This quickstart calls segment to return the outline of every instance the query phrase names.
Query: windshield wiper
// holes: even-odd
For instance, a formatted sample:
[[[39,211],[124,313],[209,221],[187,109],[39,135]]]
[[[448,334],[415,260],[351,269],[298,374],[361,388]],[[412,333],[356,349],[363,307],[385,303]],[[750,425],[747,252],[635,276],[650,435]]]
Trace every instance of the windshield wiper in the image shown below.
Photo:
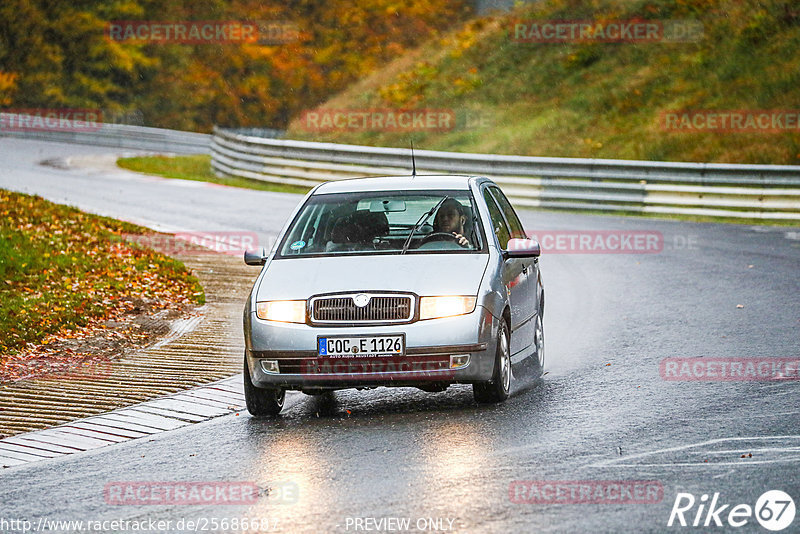
[[[449,196],[445,196],[430,210],[421,216],[419,220],[415,224],[412,228],[410,233],[405,241],[402,249],[400,254],[405,254],[415,233],[419,227],[423,225],[432,214],[440,207],[443,202],[449,198]]]

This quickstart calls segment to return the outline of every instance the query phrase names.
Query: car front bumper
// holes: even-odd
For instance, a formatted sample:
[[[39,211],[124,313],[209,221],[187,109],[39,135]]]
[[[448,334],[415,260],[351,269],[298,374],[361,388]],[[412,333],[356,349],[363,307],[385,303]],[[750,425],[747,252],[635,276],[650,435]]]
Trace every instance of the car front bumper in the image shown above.
[[[255,387],[311,390],[387,386],[423,386],[432,384],[471,383],[489,380],[492,375],[496,351],[496,335],[499,322],[486,308],[478,305],[472,313],[454,317],[421,321],[399,325],[325,327],[264,321],[249,313],[245,326],[248,367]],[[329,358],[319,357],[316,350],[318,336],[349,336],[395,334],[404,333],[406,341],[406,355],[377,358]]]

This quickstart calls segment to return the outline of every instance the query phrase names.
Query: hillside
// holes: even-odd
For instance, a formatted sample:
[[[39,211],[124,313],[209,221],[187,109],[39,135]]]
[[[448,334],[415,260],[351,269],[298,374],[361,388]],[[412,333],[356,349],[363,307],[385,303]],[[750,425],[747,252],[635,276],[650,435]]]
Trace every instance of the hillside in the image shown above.
[[[319,106],[317,119],[338,110],[379,110],[384,119],[392,110],[405,109],[444,111],[455,120],[455,127],[440,129],[412,128],[412,132],[363,127],[357,120],[344,128],[309,125],[307,113],[294,116],[288,138],[389,146],[407,146],[412,135],[417,147],[428,149],[549,156],[750,163],[800,164],[800,127],[796,118],[800,105],[800,8],[786,0],[657,0],[633,2],[546,0],[503,15],[471,20],[461,27],[406,54]],[[512,21],[562,21],[566,20],[605,22],[638,20],[669,24],[686,20],[702,29],[702,36],[690,42],[517,42]],[[679,129],[673,121],[668,129],[664,112],[699,111],[719,113],[776,110],[790,111],[768,127],[728,128]],[[706,125],[714,118],[704,115]]]

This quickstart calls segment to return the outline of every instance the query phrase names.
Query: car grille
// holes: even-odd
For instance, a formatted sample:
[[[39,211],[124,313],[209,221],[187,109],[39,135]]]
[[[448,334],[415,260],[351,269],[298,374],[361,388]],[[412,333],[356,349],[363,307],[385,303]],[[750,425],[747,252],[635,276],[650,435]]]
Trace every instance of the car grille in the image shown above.
[[[410,295],[379,295],[365,293],[361,294],[354,294],[317,297],[311,300],[311,322],[316,323],[390,323],[409,322],[414,316],[414,298]],[[369,302],[363,306],[356,305],[354,299],[358,295],[366,295],[370,297]]]

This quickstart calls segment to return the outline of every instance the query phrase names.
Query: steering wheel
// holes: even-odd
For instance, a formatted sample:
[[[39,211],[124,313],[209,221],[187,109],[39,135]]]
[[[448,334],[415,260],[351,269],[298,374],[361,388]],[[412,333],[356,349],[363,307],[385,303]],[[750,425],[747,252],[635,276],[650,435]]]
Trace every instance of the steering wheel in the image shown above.
[[[458,238],[454,234],[445,232],[436,232],[429,234],[423,238],[418,247],[422,246],[429,242],[436,241],[441,241],[446,240],[443,238],[448,238],[452,240],[457,242]]]

